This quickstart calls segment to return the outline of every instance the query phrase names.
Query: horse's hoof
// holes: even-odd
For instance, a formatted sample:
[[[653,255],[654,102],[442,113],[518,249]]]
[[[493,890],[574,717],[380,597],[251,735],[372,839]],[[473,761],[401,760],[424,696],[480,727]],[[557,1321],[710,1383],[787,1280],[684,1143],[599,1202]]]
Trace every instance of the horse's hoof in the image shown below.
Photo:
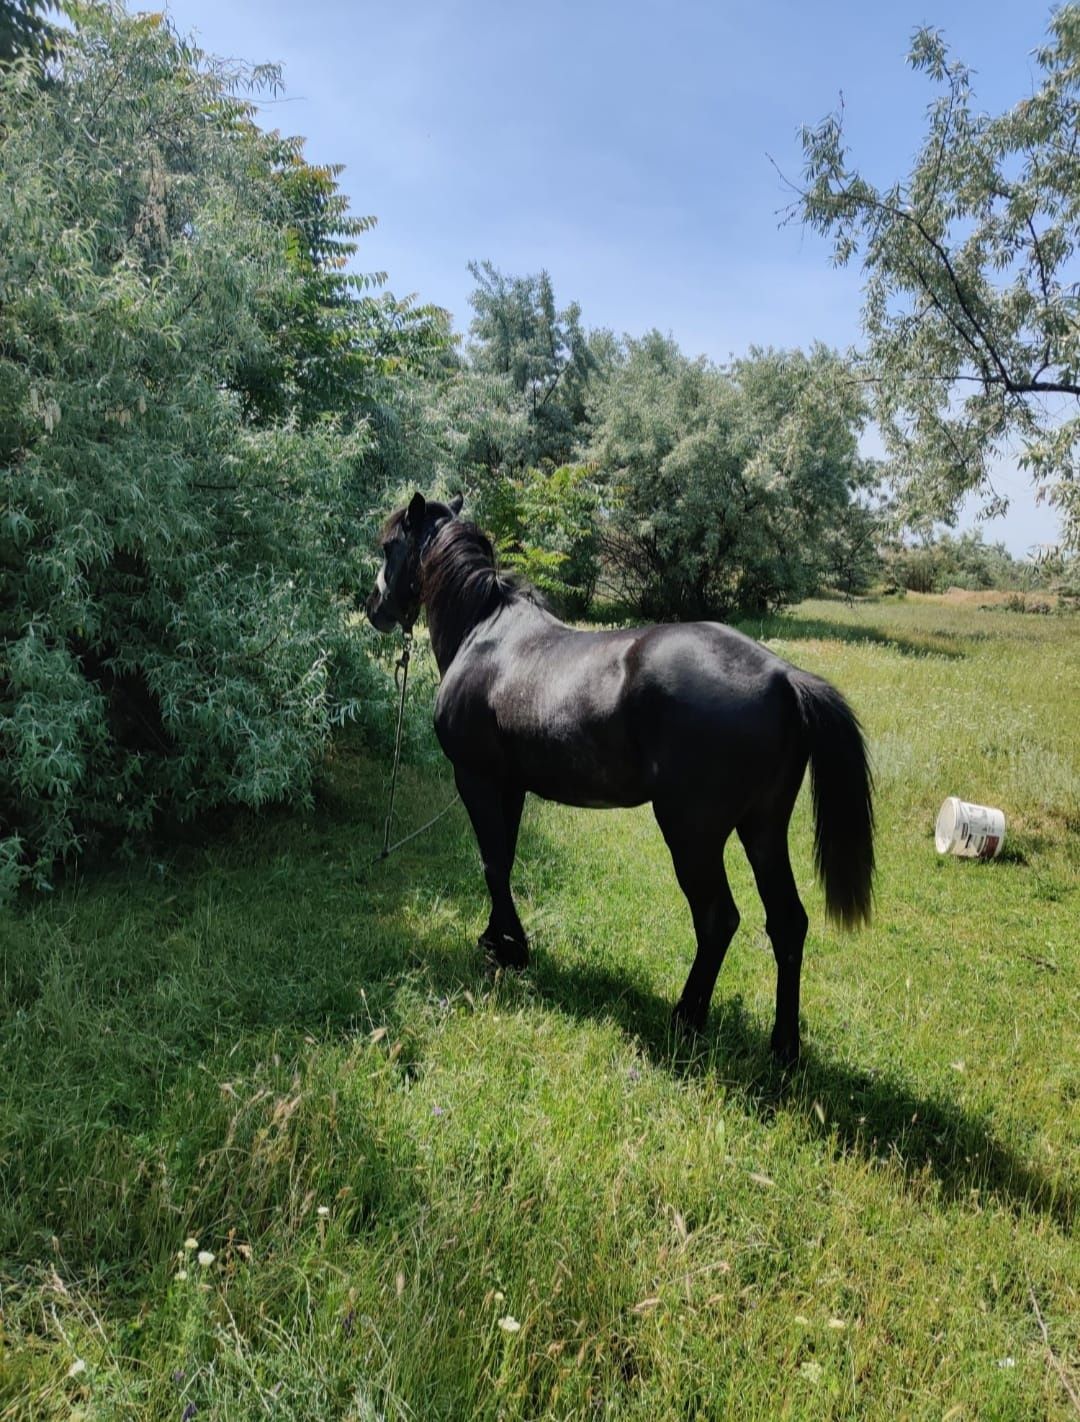
[[[489,936],[484,933],[478,941],[478,946],[488,960],[497,967],[523,970],[529,965],[529,952],[527,944],[507,934]]]
[[[684,1033],[690,1035],[697,1035],[705,1031],[707,1010],[702,1010],[700,1006],[696,1008],[690,1008],[681,1000],[675,1006],[671,1015],[671,1022],[673,1030],[677,1033]]]
[[[771,1047],[772,1053],[779,1066],[786,1070],[794,1068],[798,1063],[800,1056],[800,1040],[798,1034],[781,1033],[778,1029],[774,1029],[771,1039]]]

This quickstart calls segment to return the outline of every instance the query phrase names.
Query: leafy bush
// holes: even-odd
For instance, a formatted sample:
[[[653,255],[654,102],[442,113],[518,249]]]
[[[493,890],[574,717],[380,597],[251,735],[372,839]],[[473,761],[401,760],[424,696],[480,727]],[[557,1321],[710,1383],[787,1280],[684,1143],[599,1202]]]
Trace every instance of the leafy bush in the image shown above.
[[[591,603],[599,571],[598,501],[588,465],[566,465],[552,471],[530,467],[517,478],[504,477],[489,486],[476,515],[493,533],[503,564],[516,570],[548,596],[559,611],[569,616],[584,616]]]
[[[314,761],[335,720],[353,711],[372,680],[346,625],[353,570],[343,513],[364,483],[371,440],[364,425],[334,417],[341,390],[357,389],[356,318],[321,278],[341,256],[324,242],[336,214],[320,230],[297,223],[299,147],[256,129],[242,87],[277,83],[274,71],[245,71],[210,60],[179,38],[159,15],[129,18],[118,9],[95,5],[60,42],[47,85],[26,58],[0,70],[0,472],[0,570],[0,889],[32,875],[44,882],[54,861],[101,835],[123,839],[144,830],[160,811],[183,818],[220,803],[258,804],[307,792]]]
[[[842,360],[821,347],[808,354],[756,350],[727,369],[687,359],[670,340],[655,333],[628,343],[623,360],[600,391],[593,414],[595,437],[592,454],[600,470],[609,517],[603,524],[605,579],[611,592],[642,615],[661,618],[728,617],[777,607],[805,596],[823,581],[833,554],[827,537],[849,513],[854,493],[873,483],[877,473],[858,453],[857,438],[863,415],[862,399]]]

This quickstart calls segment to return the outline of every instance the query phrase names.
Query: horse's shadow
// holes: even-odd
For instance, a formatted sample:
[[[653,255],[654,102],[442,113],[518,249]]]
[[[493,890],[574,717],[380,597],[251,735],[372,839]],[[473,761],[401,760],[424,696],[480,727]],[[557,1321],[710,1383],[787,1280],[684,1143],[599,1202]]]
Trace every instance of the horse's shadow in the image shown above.
[[[671,1026],[671,1002],[634,978],[630,962],[621,973],[579,961],[570,964],[545,948],[541,937],[524,977],[507,979],[506,990],[534,995],[544,1004],[580,1020],[610,1019],[657,1067],[687,1076],[714,1075],[745,1110],[766,1119],[783,1109],[797,1110],[805,1118],[808,1131],[832,1143],[833,1150],[902,1172],[905,1189],[925,1195],[928,1174],[946,1199],[976,1207],[994,1198],[1017,1213],[1034,1212],[1070,1229],[1077,1218],[1077,1192],[1025,1160],[998,1137],[988,1116],[968,1110],[941,1094],[923,1094],[901,1077],[839,1060],[825,1047],[809,1042],[795,1071],[786,1074],[776,1066],[770,1050],[768,1028],[747,1012],[738,996],[726,996],[721,978],[705,1032],[698,1037],[676,1037]],[[439,994],[486,991],[492,983],[479,953],[445,942],[445,924],[441,932],[421,933],[409,946],[409,961]],[[445,889],[460,886],[462,873],[475,875],[475,849],[465,836],[438,835],[439,852],[409,858],[419,881]],[[465,921],[481,922],[486,901],[478,875],[475,895],[465,894],[461,904]],[[399,926],[396,889],[384,884],[383,911]],[[535,825],[525,825],[525,841],[535,854],[541,839]]]
[[[768,1033],[745,1009],[740,998],[717,995],[706,1032],[689,1038],[673,1032],[670,1020],[671,1004],[647,989],[599,967],[561,965],[541,951],[528,974],[538,999],[577,1018],[612,1019],[654,1065],[682,1076],[714,1075],[742,1108],[765,1120],[782,1110],[799,1111],[810,1134],[830,1141],[836,1155],[854,1154],[871,1163],[900,1171],[906,1190],[925,1195],[928,1172],[945,1200],[979,1207],[994,1198],[1017,1214],[1029,1212],[1047,1217],[1068,1232],[1078,1218],[1076,1193],[1026,1162],[996,1137],[989,1120],[942,1096],[924,1095],[895,1077],[840,1062],[812,1044],[806,1046],[795,1071],[781,1071],[771,1056]]]

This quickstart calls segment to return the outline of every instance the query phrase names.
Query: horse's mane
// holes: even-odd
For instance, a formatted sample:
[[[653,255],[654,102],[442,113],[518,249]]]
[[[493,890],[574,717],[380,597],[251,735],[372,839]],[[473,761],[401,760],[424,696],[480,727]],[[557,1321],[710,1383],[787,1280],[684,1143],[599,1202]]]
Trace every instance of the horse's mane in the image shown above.
[[[475,523],[455,518],[442,523],[423,554],[421,561],[421,599],[430,607],[436,602],[442,614],[461,618],[465,625],[472,625],[500,607],[523,597],[535,600],[537,595],[529,585],[498,570],[492,542]]]
[[[420,578],[421,601],[426,605],[433,645],[440,663],[447,652],[450,656],[471,629],[500,609],[524,601],[547,606],[539,592],[517,575],[503,573],[497,568],[493,544],[476,524],[456,517],[441,523],[421,557]]]

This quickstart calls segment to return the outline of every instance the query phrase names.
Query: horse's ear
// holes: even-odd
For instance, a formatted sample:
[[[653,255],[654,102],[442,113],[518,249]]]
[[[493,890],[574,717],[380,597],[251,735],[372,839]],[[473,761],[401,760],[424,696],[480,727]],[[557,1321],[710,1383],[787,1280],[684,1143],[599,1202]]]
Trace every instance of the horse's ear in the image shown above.
[[[463,495],[458,493],[449,500],[448,505],[453,516],[456,517],[460,514],[463,506]]]
[[[403,522],[404,528],[414,531],[420,527],[423,521],[426,510],[426,500],[421,493],[415,492],[408,506]]]

